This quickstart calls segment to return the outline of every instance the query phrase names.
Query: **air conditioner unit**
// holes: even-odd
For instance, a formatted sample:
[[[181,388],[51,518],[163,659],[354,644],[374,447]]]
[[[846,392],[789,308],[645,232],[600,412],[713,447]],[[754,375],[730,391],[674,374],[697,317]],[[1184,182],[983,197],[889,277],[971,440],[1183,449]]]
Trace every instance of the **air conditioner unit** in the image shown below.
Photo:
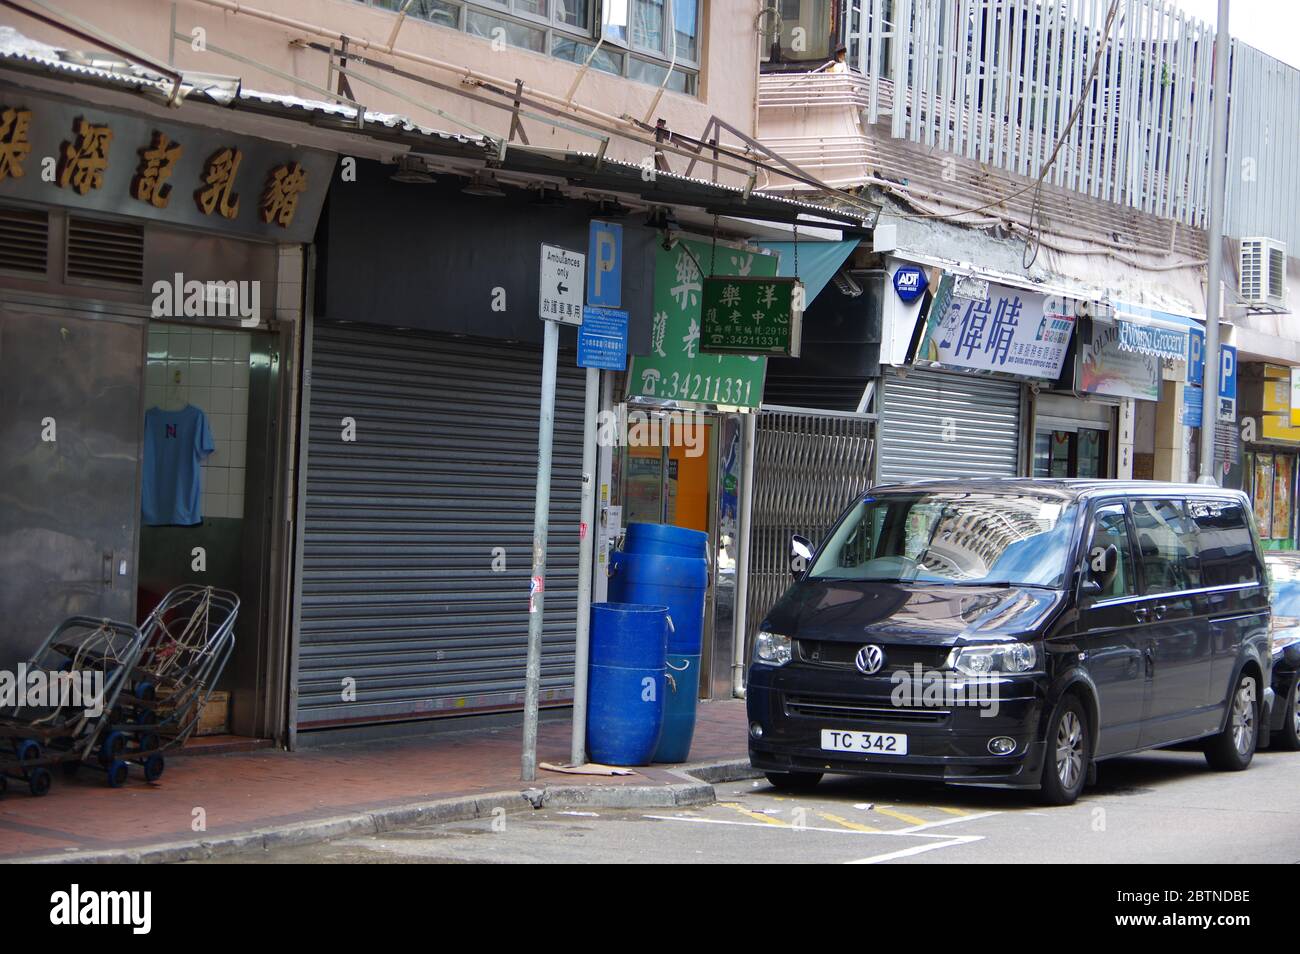
[[[1239,285],[1240,299],[1249,306],[1284,309],[1286,305],[1286,244],[1268,237],[1248,237],[1242,239],[1240,254]]]

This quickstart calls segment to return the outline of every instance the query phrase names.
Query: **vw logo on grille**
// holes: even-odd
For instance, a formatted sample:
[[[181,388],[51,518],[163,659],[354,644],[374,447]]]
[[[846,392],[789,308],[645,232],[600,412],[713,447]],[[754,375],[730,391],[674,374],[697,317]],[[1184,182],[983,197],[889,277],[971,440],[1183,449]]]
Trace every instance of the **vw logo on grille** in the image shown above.
[[[855,666],[863,675],[871,675],[879,672],[884,663],[884,653],[880,646],[872,644],[862,647],[857,653],[855,659]]]

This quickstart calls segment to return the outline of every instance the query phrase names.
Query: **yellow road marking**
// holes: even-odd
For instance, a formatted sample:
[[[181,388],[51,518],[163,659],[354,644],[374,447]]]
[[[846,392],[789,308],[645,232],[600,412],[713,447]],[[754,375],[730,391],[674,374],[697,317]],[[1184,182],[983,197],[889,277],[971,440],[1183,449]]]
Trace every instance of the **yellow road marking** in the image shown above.
[[[879,813],[896,819],[910,825],[925,825],[926,821],[919,817],[902,812],[895,811],[891,809],[876,806],[874,810]]]
[[[815,813],[823,819],[852,830],[869,833],[881,833],[881,829],[876,828],[849,820],[839,816],[829,813],[819,811]]]
[[[954,816],[965,816],[970,813],[961,809],[941,806],[933,806],[938,810]]]
[[[762,821],[776,826],[789,827],[787,823],[777,818],[758,812],[752,811],[734,802],[720,802],[719,805],[733,810],[752,819]]]

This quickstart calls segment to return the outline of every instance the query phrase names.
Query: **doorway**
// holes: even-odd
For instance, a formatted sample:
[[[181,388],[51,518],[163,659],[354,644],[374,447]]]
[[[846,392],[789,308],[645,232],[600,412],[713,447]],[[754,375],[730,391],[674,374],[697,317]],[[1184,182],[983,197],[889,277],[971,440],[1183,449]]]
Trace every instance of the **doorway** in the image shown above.
[[[1036,426],[1033,456],[1033,476],[1037,478],[1103,478],[1111,476],[1110,429],[1094,423],[1047,420],[1040,418]]]
[[[233,651],[196,734],[199,745],[269,735],[281,703],[268,683],[272,667],[268,665],[267,586],[271,565],[270,488],[275,486],[279,363],[276,336],[270,332],[195,323],[152,321],[149,327],[143,386],[140,518],[136,619],[143,620],[171,589],[183,584],[197,584],[234,592],[240,599]]]

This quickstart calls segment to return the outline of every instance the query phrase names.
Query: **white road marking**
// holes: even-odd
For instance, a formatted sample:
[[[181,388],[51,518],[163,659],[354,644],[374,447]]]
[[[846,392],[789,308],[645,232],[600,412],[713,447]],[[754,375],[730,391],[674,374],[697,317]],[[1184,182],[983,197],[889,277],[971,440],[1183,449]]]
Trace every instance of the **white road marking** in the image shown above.
[[[937,849],[952,847],[976,841],[983,840],[983,836],[954,836],[941,841],[933,842],[895,851],[846,862],[846,864],[876,864],[904,857],[911,856]],[[915,837],[936,837],[920,835]]]
[[[911,834],[932,828],[967,822],[1000,814],[996,810],[979,813],[971,814],[934,821],[898,830],[891,833],[898,834]]]
[[[826,832],[843,835],[872,837],[880,835],[893,836],[908,834],[912,837],[940,839],[948,842],[961,837],[983,837],[981,836],[957,836],[908,832],[904,830],[869,832],[848,829],[805,825],[801,826],[784,823],[775,824],[759,822],[692,817],[653,815],[643,815],[645,819],[747,827],[753,827],[762,830],[795,832],[804,831]]]

